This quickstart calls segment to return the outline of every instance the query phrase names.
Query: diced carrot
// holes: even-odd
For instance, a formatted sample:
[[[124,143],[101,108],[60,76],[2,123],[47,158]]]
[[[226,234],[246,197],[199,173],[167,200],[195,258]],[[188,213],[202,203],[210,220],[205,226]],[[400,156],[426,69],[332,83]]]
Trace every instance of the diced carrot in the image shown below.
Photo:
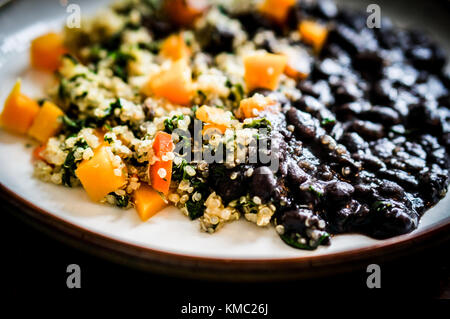
[[[32,156],[33,160],[45,160],[43,156],[42,157],[42,152],[45,150],[46,146],[46,145],[42,145],[35,147],[32,153]]]
[[[164,155],[169,152],[173,151],[174,146],[171,135],[165,132],[159,131],[161,132],[157,132],[157,133],[154,140],[153,147],[154,153],[159,157]]]
[[[296,0],[266,0],[262,2],[259,8],[260,12],[264,15],[270,18],[276,22],[280,24],[284,24],[288,16],[289,9],[295,4]]]
[[[169,191],[171,181],[172,169],[172,160],[165,161],[161,160],[156,162],[150,166],[150,178],[151,186],[157,191],[167,195]]]
[[[76,175],[80,180],[89,197],[94,201],[98,201],[105,197],[109,193],[119,189],[126,184],[126,172],[118,168],[113,165],[112,152],[104,145],[96,149],[92,158],[88,160],[83,160],[76,170]]]
[[[16,133],[25,134],[31,126],[40,108],[37,102],[20,92],[21,86],[20,80],[18,80],[12,90],[5,102],[3,110],[0,116],[0,119],[2,126],[11,131]]]
[[[153,146],[153,150],[158,159],[154,164],[149,166],[149,171],[150,181],[153,189],[166,195],[169,191],[171,181],[172,169],[172,163],[173,161],[167,158],[167,153],[172,152],[174,148],[174,145],[170,134],[163,132],[158,132],[156,135]]]
[[[191,52],[184,39],[183,34],[174,34],[165,39],[161,47],[160,53],[164,56],[168,58],[175,60],[182,58],[188,58]]]
[[[189,104],[194,92],[192,87],[191,70],[185,59],[180,59],[173,62],[170,68],[161,70],[158,74],[152,76],[142,89],[143,93],[149,96],[153,93],[157,96],[166,98],[173,103],[184,105]]]
[[[279,79],[285,68],[288,59],[284,55],[265,53],[267,54],[257,54],[248,56],[244,58],[245,74],[245,81],[247,86],[247,90],[250,91],[256,88],[265,88],[270,90],[274,90],[278,87]]]
[[[164,208],[168,205],[161,196],[159,193],[154,190],[149,186],[144,184],[140,184],[142,185],[134,192],[134,201],[136,209],[142,221],[146,221]]]
[[[63,41],[64,42],[62,34],[51,32],[38,37],[32,41],[31,46],[31,62],[32,66],[41,69],[50,71],[54,71],[58,69],[61,63],[61,56],[69,51],[63,45]]]
[[[171,21],[178,25],[183,26],[188,26],[193,24],[195,20],[203,14],[207,10],[208,6],[208,0],[166,0],[164,3],[164,8]]]
[[[260,94],[255,94],[253,97],[244,99],[240,101],[239,113],[240,117],[248,118],[252,118],[257,116],[259,112],[260,112],[269,108],[276,105],[276,102],[271,99]]]
[[[222,134],[224,134],[227,128],[227,126],[226,125],[212,124],[205,124],[203,127],[202,131],[202,135],[208,135],[220,132]]]
[[[303,20],[299,25],[299,32],[304,42],[312,45],[316,53],[320,52],[326,40],[328,33],[328,29],[324,26],[315,21],[307,20]]]
[[[64,115],[61,109],[53,103],[49,101],[45,101],[43,105],[40,109],[32,125],[28,131],[29,135],[39,141],[44,143],[51,137],[55,135],[60,129],[62,124],[59,118]]]

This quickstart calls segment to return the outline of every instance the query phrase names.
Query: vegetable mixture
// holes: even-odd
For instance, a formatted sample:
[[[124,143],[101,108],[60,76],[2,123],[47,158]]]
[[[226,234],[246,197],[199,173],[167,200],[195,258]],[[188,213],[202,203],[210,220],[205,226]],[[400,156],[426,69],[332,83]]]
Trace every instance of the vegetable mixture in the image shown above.
[[[229,222],[243,218],[261,227],[272,225],[285,243],[296,248],[311,249],[330,244],[330,234],[357,232],[377,238],[385,238],[410,232],[416,228],[423,213],[445,195],[448,183],[448,152],[450,144],[449,77],[445,72],[446,53],[424,33],[396,28],[388,19],[383,19],[381,28],[368,29],[365,14],[337,8],[332,1],[264,0],[260,1],[127,0],[117,2],[94,17],[82,21],[81,28],[67,28],[61,33],[50,33],[33,40],[30,53],[32,66],[55,74],[57,84],[49,89],[47,97],[36,101],[23,94],[18,80],[5,103],[1,118],[4,129],[31,136],[41,144],[33,151],[34,175],[44,181],[71,187],[82,186],[91,200],[127,209],[134,207],[144,222],[168,205],[175,205],[189,218],[198,220],[202,231],[213,233]]]

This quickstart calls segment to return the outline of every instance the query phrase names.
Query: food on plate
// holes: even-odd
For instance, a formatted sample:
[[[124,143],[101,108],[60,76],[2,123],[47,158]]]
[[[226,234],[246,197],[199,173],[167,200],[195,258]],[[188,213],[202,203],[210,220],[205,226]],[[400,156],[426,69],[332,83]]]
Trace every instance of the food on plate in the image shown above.
[[[2,125],[8,130],[29,135],[41,143],[33,153],[34,175],[41,180],[70,187],[83,186],[91,200],[124,208],[134,207],[142,220],[146,221],[168,205],[174,205],[192,220],[197,220],[202,231],[213,233],[233,221],[245,219],[260,227],[272,225],[283,241],[293,247],[310,250],[331,243],[331,235],[355,232],[378,238],[386,238],[410,232],[417,228],[421,216],[446,195],[449,174],[450,120],[449,76],[445,71],[446,53],[424,33],[397,28],[385,17],[382,28],[367,28],[365,14],[338,8],[330,0],[314,1],[159,1],[125,0],[116,3],[100,16],[84,20],[81,28],[65,29],[61,35],[49,34],[32,41],[32,65],[55,73],[56,85],[49,90],[47,100],[40,104],[21,93],[18,81],[7,99],[1,117]]]

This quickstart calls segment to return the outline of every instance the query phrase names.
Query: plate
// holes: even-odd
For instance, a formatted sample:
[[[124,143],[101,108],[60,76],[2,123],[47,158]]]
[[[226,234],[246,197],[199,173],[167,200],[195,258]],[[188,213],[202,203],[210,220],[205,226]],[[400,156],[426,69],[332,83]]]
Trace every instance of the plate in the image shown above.
[[[450,196],[446,197],[424,215],[417,230],[409,234],[385,240],[376,240],[359,234],[349,234],[334,236],[331,247],[321,247],[314,251],[297,250],[286,245],[280,240],[273,227],[261,228],[244,220],[228,224],[216,234],[211,235],[200,231],[198,221],[191,221],[175,208],[167,208],[146,222],[141,222],[134,209],[123,210],[91,202],[81,188],[71,189],[42,182],[32,177],[31,151],[30,140],[0,130],[0,195],[13,212],[60,239],[99,255],[133,266],[154,271],[186,276],[240,280],[264,280],[315,276],[348,270],[362,263],[371,262],[377,258],[397,257],[447,238],[450,228]],[[31,96],[41,97],[44,87],[52,83],[49,75],[30,69],[28,51],[30,40],[38,35],[50,30],[58,30],[68,16],[66,2],[44,1],[18,1],[7,4],[0,12],[0,100],[2,104],[18,76],[22,79],[24,92]],[[444,25],[436,18],[427,25],[439,40],[448,46]],[[77,1],[83,15],[88,15],[104,5],[109,1]],[[409,15],[399,10],[397,20],[407,25],[416,19],[412,10]],[[394,7],[386,7],[386,11],[391,10],[393,16],[397,13]],[[350,3],[361,6],[363,1]],[[381,4],[383,15],[385,7]]]

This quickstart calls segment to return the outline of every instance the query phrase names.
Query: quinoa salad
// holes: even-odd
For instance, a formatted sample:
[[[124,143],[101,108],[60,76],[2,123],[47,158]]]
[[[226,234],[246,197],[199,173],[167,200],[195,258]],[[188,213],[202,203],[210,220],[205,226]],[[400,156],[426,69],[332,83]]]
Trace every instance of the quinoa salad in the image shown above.
[[[22,93],[19,79],[6,100],[1,117],[2,126],[7,130],[27,135],[39,142],[33,153],[34,177],[46,182],[69,187],[83,187],[92,201],[127,209],[145,221],[169,205],[173,205],[189,218],[198,222],[201,231],[215,233],[232,221],[245,220],[259,227],[273,227],[283,241],[292,247],[311,250],[331,243],[332,235],[353,232],[381,239],[411,232],[418,227],[421,216],[446,195],[449,174],[450,118],[449,76],[445,71],[446,53],[423,32],[400,29],[385,17],[380,28],[369,28],[366,24],[367,14],[339,8],[331,1],[262,0],[258,1],[122,0],[81,22],[81,28],[65,28],[61,33],[48,33],[33,40],[30,51],[32,67],[54,73],[55,81],[43,98],[33,99]]]

